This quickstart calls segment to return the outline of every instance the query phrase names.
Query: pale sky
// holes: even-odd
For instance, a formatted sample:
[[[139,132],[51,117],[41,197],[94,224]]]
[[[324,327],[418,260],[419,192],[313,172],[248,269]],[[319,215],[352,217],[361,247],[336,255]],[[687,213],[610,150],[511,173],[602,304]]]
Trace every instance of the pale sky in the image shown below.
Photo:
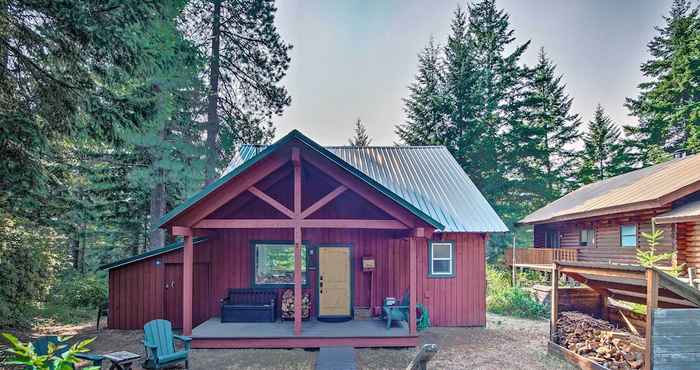
[[[395,125],[404,121],[403,102],[417,69],[417,55],[425,46],[431,36],[444,45],[455,8],[467,2],[428,0],[375,1],[279,0],[276,23],[284,40],[293,44],[291,65],[284,82],[292,98],[292,103],[281,116],[274,119],[278,138],[296,128],[323,145],[344,145],[352,134],[355,120],[359,117],[366,125],[374,145],[390,145],[399,140],[394,132]],[[543,47],[557,65],[559,73],[563,73],[568,93],[574,98],[573,111],[580,114],[587,124],[595,106],[599,101],[618,124],[632,124],[636,122],[623,106],[626,97],[636,96],[638,83],[643,80],[638,66],[648,58],[646,44],[655,34],[653,27],[663,23],[662,16],[668,12],[672,0],[500,0],[497,4],[509,13],[517,42],[532,41],[522,61],[529,65],[535,64],[538,48]]]

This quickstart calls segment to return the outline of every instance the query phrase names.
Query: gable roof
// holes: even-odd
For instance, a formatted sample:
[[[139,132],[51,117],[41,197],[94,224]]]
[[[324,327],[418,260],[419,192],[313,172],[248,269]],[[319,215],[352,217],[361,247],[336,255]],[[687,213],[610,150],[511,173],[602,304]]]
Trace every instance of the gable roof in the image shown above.
[[[447,232],[508,232],[507,228],[503,222],[454,158],[444,146],[383,146],[365,147],[332,146],[324,148],[337,158],[398,196],[406,202],[443,225],[441,230]],[[234,171],[254,158],[260,152],[266,150],[266,146],[243,145],[233,158],[226,171]]]
[[[161,218],[158,227],[164,227],[176,217],[190,207],[202,200],[208,195],[232,180],[237,176],[287,143],[296,139],[307,147],[331,162],[336,164],[378,192],[386,196],[400,205],[417,217],[438,230],[442,230],[444,226],[421,210],[394,193],[373,179],[364,174],[326,149],[316,143],[295,129],[273,144],[266,147],[234,168],[229,166],[224,174],[218,179],[207,186]]]
[[[683,190],[700,183],[700,153],[685,158],[673,159],[663,163],[641,169],[586,185],[541,208],[522,219],[519,224],[529,224],[562,221],[613,213],[661,207],[683,195]]]
[[[151,257],[157,256],[163,254],[180,249],[184,246],[184,241],[180,240],[167,245],[161,248],[148,251],[138,255],[126,258],[106,264],[99,266],[99,270],[107,270],[115,268]],[[207,240],[207,237],[198,237],[193,239],[193,245],[195,246]]]

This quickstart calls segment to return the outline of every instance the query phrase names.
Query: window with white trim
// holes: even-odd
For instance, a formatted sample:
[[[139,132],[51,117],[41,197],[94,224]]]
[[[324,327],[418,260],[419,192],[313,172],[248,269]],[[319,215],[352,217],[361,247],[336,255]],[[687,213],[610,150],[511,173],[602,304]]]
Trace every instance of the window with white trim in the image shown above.
[[[594,230],[589,228],[588,229],[584,228],[580,229],[579,238],[579,245],[582,246],[593,246],[594,242]]]
[[[637,224],[630,224],[626,225],[620,225],[620,245],[623,247],[631,247],[633,248],[637,246]]]
[[[454,276],[454,243],[450,242],[431,242],[429,250],[429,275],[433,277],[449,277]]]

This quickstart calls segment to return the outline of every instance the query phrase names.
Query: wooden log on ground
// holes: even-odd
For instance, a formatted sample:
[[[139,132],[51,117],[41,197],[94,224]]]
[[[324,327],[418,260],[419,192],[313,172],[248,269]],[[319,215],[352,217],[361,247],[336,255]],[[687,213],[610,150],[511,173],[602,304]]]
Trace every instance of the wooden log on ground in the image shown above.
[[[412,360],[406,368],[406,370],[427,370],[427,364],[435,355],[438,352],[439,348],[437,344],[425,344]]]

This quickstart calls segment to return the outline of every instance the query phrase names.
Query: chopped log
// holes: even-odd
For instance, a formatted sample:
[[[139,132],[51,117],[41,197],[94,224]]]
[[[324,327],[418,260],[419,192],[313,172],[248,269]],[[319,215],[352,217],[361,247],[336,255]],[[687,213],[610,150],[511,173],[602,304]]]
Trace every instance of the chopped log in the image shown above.
[[[557,321],[554,338],[557,343],[575,353],[610,369],[618,369],[622,370],[639,369],[644,366],[644,339],[617,327],[606,321],[596,319],[588,315],[577,312],[562,312]]]
[[[281,318],[284,320],[294,320],[294,293],[292,289],[288,289],[283,292],[281,303]],[[310,302],[311,302],[309,293],[304,293],[302,296],[302,319],[309,319],[310,315]]]

